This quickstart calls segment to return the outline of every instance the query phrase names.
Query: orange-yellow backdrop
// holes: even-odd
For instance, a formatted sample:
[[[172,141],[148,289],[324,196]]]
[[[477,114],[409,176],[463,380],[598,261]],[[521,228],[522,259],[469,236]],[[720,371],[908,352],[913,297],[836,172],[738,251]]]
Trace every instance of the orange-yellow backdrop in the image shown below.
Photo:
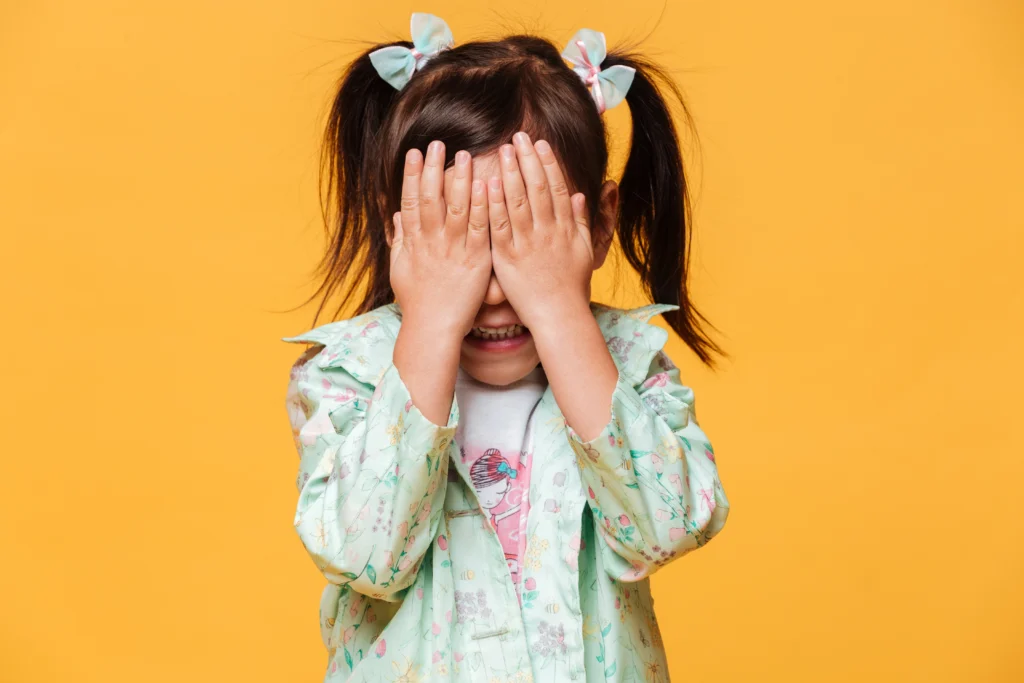
[[[3,239],[3,455],[0,467],[0,537],[3,560],[0,618],[0,681],[316,681],[323,675],[316,606],[323,581],[291,530],[296,460],[282,404],[288,366],[300,349],[277,340],[307,328],[312,309],[279,314],[304,299],[321,240],[315,196],[315,155],[321,115],[339,69],[362,40],[406,35],[409,11],[431,11],[449,19],[458,40],[486,35],[501,24],[532,29],[562,43],[581,25],[605,30],[611,43],[653,32],[646,46],[680,76],[703,140],[700,164],[694,266],[696,296],[734,357],[718,374],[704,371],[675,337],[669,345],[698,397],[698,415],[714,442],[734,510],[722,537],[657,575],[654,584],[675,681],[1024,681],[1024,518],[1016,504],[1024,451],[1020,430],[1024,112],[1024,6],[1019,1],[814,1],[514,3],[219,2],[5,2],[0,10],[0,223]],[[613,293],[611,268],[600,273],[594,296],[621,305],[642,303],[628,275]],[[624,110],[609,113],[617,134],[629,123]]]

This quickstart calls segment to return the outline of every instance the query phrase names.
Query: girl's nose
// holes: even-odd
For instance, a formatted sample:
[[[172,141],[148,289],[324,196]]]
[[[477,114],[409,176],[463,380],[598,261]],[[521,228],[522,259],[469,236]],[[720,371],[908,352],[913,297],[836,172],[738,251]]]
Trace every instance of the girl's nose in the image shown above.
[[[489,283],[484,299],[484,303],[492,306],[499,305],[505,302],[506,298],[499,284],[495,274],[492,269],[492,271]]]

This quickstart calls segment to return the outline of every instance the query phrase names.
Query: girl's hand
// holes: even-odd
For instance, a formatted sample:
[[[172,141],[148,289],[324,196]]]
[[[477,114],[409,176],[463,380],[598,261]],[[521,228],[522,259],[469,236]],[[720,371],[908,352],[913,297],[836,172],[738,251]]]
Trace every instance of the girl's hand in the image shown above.
[[[501,176],[490,179],[488,193],[493,269],[506,297],[527,328],[533,328],[535,324],[553,323],[565,315],[589,311],[590,285],[594,262],[594,252],[583,193],[571,195],[562,172],[549,144],[540,140],[535,146],[523,131],[513,136],[515,145],[503,145],[499,151]]]
[[[514,135],[515,149],[505,144],[499,152],[503,182],[488,184],[493,268],[505,295],[530,332],[554,396],[567,422],[584,439],[595,439],[610,420],[610,406],[619,373],[600,328],[590,308],[590,282],[596,259],[582,193],[571,194],[550,145],[541,140],[534,146],[523,131]]]
[[[426,159],[414,148],[407,153],[402,190],[401,211],[393,214],[394,235],[391,241],[390,281],[404,316],[420,321],[430,320],[430,327],[440,332],[451,331],[460,341],[470,330],[483,300],[489,283],[491,268],[486,192],[482,181],[472,182],[472,160],[466,151],[457,152],[448,205],[444,199],[444,143],[434,140],[428,147]]]
[[[444,192],[444,144],[434,140],[428,147],[425,163],[417,149],[407,152],[402,191],[401,210],[393,216],[394,235],[391,241],[390,281],[403,314],[393,353],[393,361],[409,392],[412,402],[427,419],[439,426],[450,425],[456,377],[464,337],[470,330],[483,300],[490,280],[491,264],[485,189],[482,182],[472,183],[470,154],[461,150],[457,155],[447,205]]]

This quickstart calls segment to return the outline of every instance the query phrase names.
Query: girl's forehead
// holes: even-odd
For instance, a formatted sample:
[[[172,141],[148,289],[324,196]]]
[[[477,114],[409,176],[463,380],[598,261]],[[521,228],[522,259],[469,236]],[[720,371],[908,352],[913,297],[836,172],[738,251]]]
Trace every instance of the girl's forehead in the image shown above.
[[[479,178],[485,179],[500,173],[499,156],[497,150],[486,154],[473,157],[472,161],[473,167],[473,175],[474,179]]]

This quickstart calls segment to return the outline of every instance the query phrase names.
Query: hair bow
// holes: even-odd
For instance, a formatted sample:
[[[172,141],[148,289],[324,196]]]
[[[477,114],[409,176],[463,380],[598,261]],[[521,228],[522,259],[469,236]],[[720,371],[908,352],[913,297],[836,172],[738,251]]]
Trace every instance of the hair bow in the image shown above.
[[[497,471],[502,473],[506,473],[510,478],[515,479],[517,476],[517,470],[511,468],[507,461],[502,461],[497,467]]]
[[[369,54],[370,61],[381,77],[396,89],[401,90],[409,81],[415,72],[423,68],[427,61],[441,51],[454,46],[454,40],[450,29],[444,20],[434,15],[425,13],[412,13],[410,27],[413,49],[402,46],[388,46],[374,51]]]
[[[600,113],[617,105],[623,101],[633,81],[635,69],[624,65],[616,65],[602,70],[600,66],[607,54],[605,36],[600,32],[585,28],[579,30],[570,40],[561,56],[574,64],[573,69],[581,78],[588,87]]]

